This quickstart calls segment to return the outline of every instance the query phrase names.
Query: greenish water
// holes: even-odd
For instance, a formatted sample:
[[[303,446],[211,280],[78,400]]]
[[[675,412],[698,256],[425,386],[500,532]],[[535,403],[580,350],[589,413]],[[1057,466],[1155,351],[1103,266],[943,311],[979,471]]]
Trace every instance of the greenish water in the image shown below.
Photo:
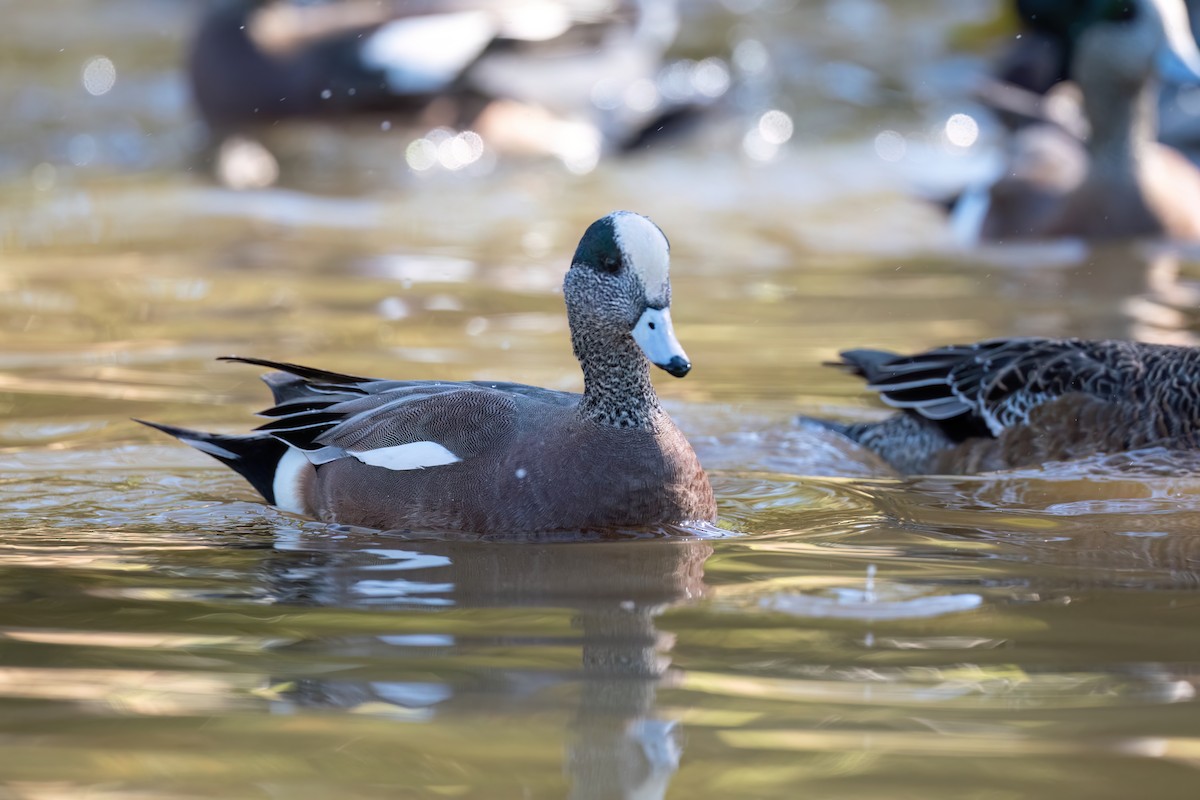
[[[907,2],[892,6],[893,34],[867,53],[831,3],[798,3],[788,18],[803,35],[780,51],[803,63],[859,57],[897,83],[861,109],[797,77],[789,95],[798,135],[776,161],[756,164],[735,146],[683,145],[574,176],[552,165],[501,166],[485,177],[408,174],[387,137],[351,138],[343,149],[371,169],[362,192],[329,191],[327,176],[301,173],[280,189],[237,194],[188,169],[185,99],[173,66],[186,4],[158,1],[24,3],[0,2],[11,123],[0,132],[0,520],[0,798],[789,798],[957,800],[1195,798],[1200,780],[1200,480],[1192,467],[1149,453],[1131,468],[1106,461],[978,478],[897,479],[836,442],[791,425],[795,414],[878,415],[856,382],[819,365],[845,346],[913,348],[1004,334],[1136,335],[1187,341],[1191,285],[1141,249],[1105,252],[1060,245],[964,252],[953,247],[936,211],[905,196],[911,174],[953,155],[921,138],[954,102],[913,100],[921,83],[960,69],[944,42],[947,25],[990,4]],[[213,362],[221,354],[258,355],[380,376],[510,380],[578,388],[558,286],[578,236],[590,220],[620,206],[650,214],[672,238],[675,326],[696,367],[685,380],[655,380],[714,477],[725,535],[581,541],[482,541],[470,536],[407,536],[325,526],[264,507],[240,479],[202,456],[129,422],[134,416],[235,432],[267,401],[254,369]],[[108,100],[81,94],[79,65],[106,52],[117,64],[118,81]],[[912,153],[894,167],[879,160],[872,139],[885,126],[912,136]],[[84,133],[97,141],[93,162],[72,166],[70,140]],[[760,10],[743,24],[769,30],[773,18]],[[77,12],[79,30],[51,19]]]

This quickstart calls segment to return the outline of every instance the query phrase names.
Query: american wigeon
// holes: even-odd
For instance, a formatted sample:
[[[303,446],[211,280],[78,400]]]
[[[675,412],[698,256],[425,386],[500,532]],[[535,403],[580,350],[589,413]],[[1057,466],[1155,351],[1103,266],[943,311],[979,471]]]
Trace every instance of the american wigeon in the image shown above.
[[[911,356],[872,350],[844,351],[836,365],[864,378],[886,404],[903,410],[881,422],[844,424],[821,422],[871,450],[903,473],[967,473],[1012,468],[1152,447],[1193,450],[1200,445],[1200,395],[1191,376],[1200,370],[1200,348],[1110,340],[1015,338],[944,347]]]
[[[281,370],[265,377],[276,404],[262,414],[272,420],[248,435],[218,435],[149,423],[239,471],[272,505],[328,521],[386,529],[412,528],[464,530],[493,533],[598,528],[714,520],[714,495],[693,449],[660,404],[649,377],[651,363],[680,378],[691,366],[673,331],[670,313],[669,243],[662,231],[645,216],[618,211],[593,223],[583,235],[563,283],[573,347],[585,378],[583,395],[509,383],[376,380],[258,359],[229,358]]]
[[[269,126],[284,119],[300,117],[334,117],[357,113],[416,111],[426,106],[433,97],[453,86],[461,71],[484,51],[498,33],[493,18],[478,11],[398,17],[394,9],[379,3],[344,2],[302,6],[276,0],[219,0],[201,20],[191,41],[187,67],[194,101],[201,115],[217,136]]]
[[[655,80],[678,27],[674,0],[627,0],[603,4],[590,0],[518,0],[504,4],[475,0],[447,4],[402,4],[363,0],[301,5],[281,0],[220,0],[199,24],[191,44],[187,67],[195,105],[218,142],[233,135],[250,135],[286,120],[301,118],[335,119],[368,114],[429,126],[471,127],[502,149],[579,158],[581,149],[623,149],[690,116],[711,99],[699,94],[634,109],[622,101],[628,88]]]
[[[1182,0],[1029,0],[1040,9],[1035,17],[1041,29],[1057,31],[1070,46],[1070,73],[1079,85],[1090,132],[1086,144],[1071,152],[1072,144],[1062,129],[1034,126],[1023,129],[1014,137],[1012,157],[997,181],[968,190],[957,204],[953,223],[961,239],[1005,240],[1073,236],[1102,239],[1160,235],[1187,240],[1200,240],[1200,171],[1179,152],[1156,142],[1156,69],[1200,74],[1200,53],[1191,37]]]

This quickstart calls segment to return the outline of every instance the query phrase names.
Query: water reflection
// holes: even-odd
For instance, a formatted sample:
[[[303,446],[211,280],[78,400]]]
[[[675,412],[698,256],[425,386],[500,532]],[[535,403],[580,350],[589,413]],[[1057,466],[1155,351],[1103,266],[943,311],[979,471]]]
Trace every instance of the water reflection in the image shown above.
[[[1181,273],[1182,255],[1177,248],[1151,243],[1086,244],[1076,239],[1052,245],[1025,245],[983,248],[977,256],[980,268],[997,278],[997,290],[1015,309],[1009,334],[1059,337],[1140,339],[1147,341],[1182,344],[1195,343],[1191,328],[1197,293],[1196,284]]]
[[[1080,758],[1113,757],[1064,798],[1119,797],[1094,790],[1139,770],[1163,770],[1194,750],[1196,669],[1194,479],[1172,474],[1169,459],[1146,456],[1141,474],[1100,463],[1096,481],[1074,472],[915,480],[808,480],[758,473],[717,473],[724,515],[747,532],[723,539],[583,541],[420,540],[298,521],[251,501],[235,476],[191,465],[173,448],[146,448],[107,454],[65,452],[70,473],[54,460],[21,456],[21,468],[1,470],[6,497],[0,637],[4,658],[0,731],[10,738],[0,776],[10,781],[55,775],[74,786],[176,786],[220,775],[214,796],[268,784],[289,797],[375,796],[450,786],[461,792],[535,797],[792,796],[797,786],[824,787],[831,798],[859,796],[843,782],[892,782],[946,799],[981,769],[996,769],[998,785],[1018,789],[1023,782],[999,773],[1036,769],[1038,789],[1068,780]],[[178,459],[148,473],[134,468],[157,455]]]
[[[552,615],[571,614],[569,626],[548,634],[514,635],[510,626],[463,636],[451,624],[440,630],[435,617],[422,632],[326,637],[285,645],[278,654],[336,653],[344,672],[366,672],[363,678],[276,676],[279,709],[337,708],[413,721],[470,715],[494,705],[519,715],[536,712],[546,695],[576,694],[575,709],[560,734],[565,747],[563,768],[571,779],[571,798],[662,798],[679,763],[682,745],[672,718],[657,711],[657,688],[676,679],[670,664],[673,636],[657,627],[656,619],[668,607],[697,600],[706,593],[703,564],[713,551],[708,542],[692,539],[586,542],[407,541],[358,533],[336,542],[321,533],[285,529],[278,532],[273,554],[262,563],[261,576],[279,605],[459,612],[474,609],[534,609]],[[444,675],[426,665],[458,661],[457,674]],[[488,654],[479,668],[463,671],[463,665]]]
[[[1200,539],[1193,534],[1200,529],[1200,479],[1200,465],[1194,455],[1155,449],[973,478],[920,478],[911,482],[917,493],[891,496],[884,501],[894,518],[932,524],[959,537],[984,543],[991,558],[1005,560],[1020,559],[1037,566],[1033,573],[1050,576],[1058,592],[1070,588],[1128,587],[1146,589],[1185,589],[1200,586]],[[1035,588],[1042,584],[1036,577],[1029,584]]]

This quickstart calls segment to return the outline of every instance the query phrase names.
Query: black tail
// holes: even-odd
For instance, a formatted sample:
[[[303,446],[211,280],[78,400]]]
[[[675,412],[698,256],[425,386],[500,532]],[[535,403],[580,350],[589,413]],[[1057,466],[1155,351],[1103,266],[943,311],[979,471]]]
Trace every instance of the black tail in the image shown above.
[[[884,373],[884,365],[901,357],[893,352],[868,349],[854,349],[840,352],[841,361],[826,362],[826,366],[838,367],[852,374],[865,378],[868,383],[873,383],[877,377]]]
[[[372,379],[328,371],[285,362],[280,362],[264,359],[234,356],[223,356],[216,360],[241,363],[265,367],[278,371],[262,375],[262,378],[269,388],[277,405],[293,400],[311,397],[313,392],[309,384],[319,384],[347,388],[353,390],[358,384],[371,383]]]
[[[313,368],[286,362],[280,362],[264,359],[235,356],[221,356],[216,359],[220,361],[243,363],[278,370],[308,380],[337,385],[357,384],[371,382],[371,379]]]
[[[287,448],[285,443],[267,434],[225,435],[201,432],[143,420],[133,420],[166,433],[195,448],[215,458],[241,475],[272,505],[276,502],[273,487],[276,469]]]

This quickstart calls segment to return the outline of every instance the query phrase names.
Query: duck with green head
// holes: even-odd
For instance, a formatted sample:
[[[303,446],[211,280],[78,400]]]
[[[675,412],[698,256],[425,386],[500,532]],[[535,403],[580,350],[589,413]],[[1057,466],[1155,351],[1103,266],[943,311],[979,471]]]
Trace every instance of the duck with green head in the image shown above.
[[[967,193],[956,208],[955,225],[961,239],[1003,240],[1076,236],[1098,239],[1158,236],[1200,241],[1200,171],[1177,151],[1156,142],[1158,76],[1190,75],[1200,80],[1200,57],[1182,0],[1020,0],[1021,13],[1029,24],[1060,37],[1071,74],[1080,86],[1090,134],[1078,157],[1062,141],[1048,148],[1047,136],[1062,137],[1062,132],[1036,126],[1019,132],[1014,140],[1012,157],[999,180]]]

